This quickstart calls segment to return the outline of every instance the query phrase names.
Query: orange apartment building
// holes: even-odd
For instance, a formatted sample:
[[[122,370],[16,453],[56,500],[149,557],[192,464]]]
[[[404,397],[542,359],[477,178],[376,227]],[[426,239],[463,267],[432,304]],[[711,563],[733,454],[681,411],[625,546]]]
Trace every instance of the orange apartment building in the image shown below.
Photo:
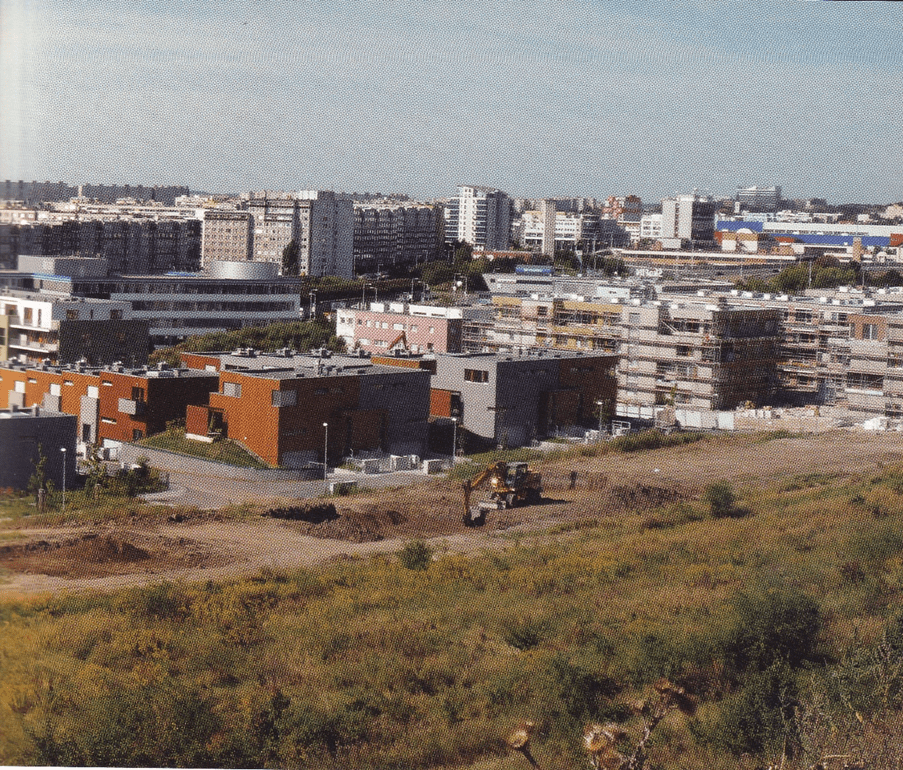
[[[50,412],[58,412],[78,416],[78,441],[86,443],[107,446],[133,441],[163,431],[168,421],[183,418],[189,405],[208,403],[210,392],[218,387],[218,377],[215,373],[164,368],[152,369],[127,369],[119,366],[101,369],[82,367],[40,367],[30,368],[20,365],[0,366],[0,408],[25,408],[37,405]]]
[[[216,432],[240,442],[268,463],[285,467],[302,467],[321,461],[327,441],[329,460],[367,452],[422,456],[426,452],[429,410],[429,372],[416,368],[391,367],[375,364],[367,359],[350,357],[320,358],[310,356],[265,354],[243,351],[237,354],[183,354],[182,362],[192,368],[218,373],[218,389],[210,395],[209,404],[189,406],[186,413],[186,433],[202,438]]]

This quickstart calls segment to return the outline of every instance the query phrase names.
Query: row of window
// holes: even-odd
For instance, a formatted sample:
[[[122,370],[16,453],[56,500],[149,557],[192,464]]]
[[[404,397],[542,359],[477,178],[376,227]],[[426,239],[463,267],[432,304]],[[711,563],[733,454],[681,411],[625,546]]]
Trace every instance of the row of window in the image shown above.
[[[388,329],[389,325],[388,322],[373,321],[368,319],[365,323],[363,319],[357,318],[357,326],[366,326],[367,328]],[[392,323],[392,329],[396,331],[402,331],[419,332],[419,324]],[[435,334],[435,326],[428,326],[428,334]],[[349,323],[353,323],[353,318],[349,318],[344,322]]]

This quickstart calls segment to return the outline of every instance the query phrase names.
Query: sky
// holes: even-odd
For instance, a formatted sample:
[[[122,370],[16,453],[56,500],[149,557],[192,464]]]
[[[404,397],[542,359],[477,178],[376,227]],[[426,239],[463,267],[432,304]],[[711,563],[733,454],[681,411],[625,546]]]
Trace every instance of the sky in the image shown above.
[[[458,184],[493,185],[516,197],[640,195],[648,202],[691,189],[731,196],[738,185],[782,185],[786,197],[826,197],[831,203],[903,201],[903,8],[898,3],[713,0],[534,0],[193,0],[189,2],[0,0],[0,178],[88,183],[177,184],[212,192],[283,189],[402,192],[419,198],[450,197]]]

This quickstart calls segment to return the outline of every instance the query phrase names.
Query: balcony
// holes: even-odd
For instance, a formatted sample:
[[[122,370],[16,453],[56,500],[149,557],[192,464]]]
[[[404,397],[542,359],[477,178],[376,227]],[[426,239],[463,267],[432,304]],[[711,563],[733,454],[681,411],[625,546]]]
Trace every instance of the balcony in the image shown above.
[[[20,338],[18,342],[11,338],[8,344],[8,348],[30,352],[51,353],[56,353],[60,350],[58,343],[43,343],[34,341],[24,340]]]
[[[140,416],[144,414],[146,405],[146,402],[132,399],[120,398],[118,400],[118,410],[120,413],[132,416]]]

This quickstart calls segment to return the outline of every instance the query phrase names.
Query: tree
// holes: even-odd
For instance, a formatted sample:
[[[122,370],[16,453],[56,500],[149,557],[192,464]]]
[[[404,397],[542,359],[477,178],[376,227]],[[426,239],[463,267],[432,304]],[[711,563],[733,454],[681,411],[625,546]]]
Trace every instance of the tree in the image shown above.
[[[298,265],[299,249],[296,241],[292,239],[282,252],[282,275],[297,275],[298,271]]]
[[[48,457],[43,452],[42,444],[38,444],[37,449],[37,458],[34,465],[34,471],[29,479],[27,487],[27,491],[35,496],[37,502],[39,490],[44,489],[48,497],[52,495],[55,486],[52,480],[48,477],[47,470]]]
[[[454,257],[454,261],[456,264],[465,263],[472,259],[473,247],[468,243],[463,241],[459,241],[455,243]]]
[[[93,490],[95,501],[99,497],[103,489],[107,487],[108,479],[106,468],[103,463],[100,453],[97,447],[92,447],[87,458],[88,471],[85,484],[85,490]]]

